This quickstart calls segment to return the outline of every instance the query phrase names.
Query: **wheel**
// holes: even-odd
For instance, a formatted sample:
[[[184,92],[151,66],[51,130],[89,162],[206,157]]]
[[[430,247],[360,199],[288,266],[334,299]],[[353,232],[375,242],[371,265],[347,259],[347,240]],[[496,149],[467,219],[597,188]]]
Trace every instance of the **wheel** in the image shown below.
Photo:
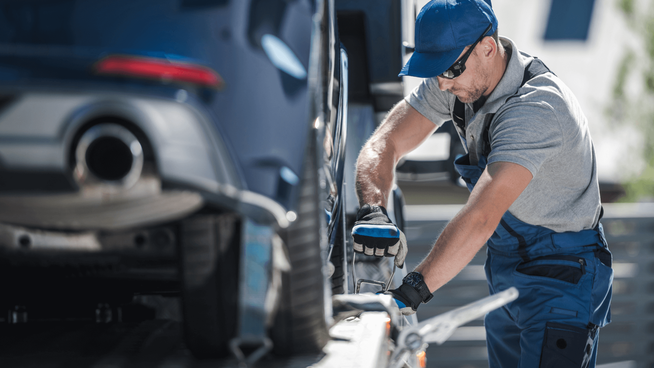
[[[349,60],[347,52],[341,43],[339,50],[340,55],[339,59],[340,73],[338,112],[334,137],[334,154],[331,158],[328,168],[333,179],[335,190],[329,195],[336,200],[331,207],[332,213],[336,213],[330,227],[330,243],[332,247],[330,254],[330,261],[334,269],[331,279],[333,294],[342,294],[348,292],[347,273],[347,238],[348,234],[346,224],[346,190],[345,175],[347,139],[347,119],[349,100]]]
[[[235,214],[225,214],[223,215],[197,215],[182,222],[180,228],[180,242],[179,251],[184,333],[187,346],[195,356],[201,358],[225,356],[228,352],[228,342],[236,334],[238,302],[239,248],[240,220]]]
[[[321,243],[326,242],[325,216],[320,201],[320,192],[315,137],[311,133],[300,184],[300,191],[297,220],[281,234],[288,251],[291,270],[282,274],[282,280],[280,304],[270,334],[273,344],[273,352],[278,355],[286,356],[300,353],[304,354],[319,352],[329,339],[326,317],[332,313],[326,310],[326,298],[324,267]]]

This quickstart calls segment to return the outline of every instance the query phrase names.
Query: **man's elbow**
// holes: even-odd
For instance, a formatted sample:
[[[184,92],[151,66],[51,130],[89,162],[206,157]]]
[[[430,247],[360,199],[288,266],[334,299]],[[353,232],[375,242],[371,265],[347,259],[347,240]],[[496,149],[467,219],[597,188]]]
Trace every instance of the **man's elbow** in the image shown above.
[[[483,239],[484,242],[490,238],[499,224],[501,220],[502,215],[495,213],[492,211],[486,211],[478,209],[470,208],[468,214],[467,219],[470,223],[478,236]]]

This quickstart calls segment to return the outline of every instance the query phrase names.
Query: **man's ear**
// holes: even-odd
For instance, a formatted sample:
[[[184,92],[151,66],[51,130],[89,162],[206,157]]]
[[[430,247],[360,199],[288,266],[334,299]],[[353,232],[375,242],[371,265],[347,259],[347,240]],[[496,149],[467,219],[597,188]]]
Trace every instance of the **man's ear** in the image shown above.
[[[484,57],[486,58],[490,58],[494,57],[497,52],[498,47],[495,41],[492,37],[486,37],[484,38],[483,38],[479,45]]]

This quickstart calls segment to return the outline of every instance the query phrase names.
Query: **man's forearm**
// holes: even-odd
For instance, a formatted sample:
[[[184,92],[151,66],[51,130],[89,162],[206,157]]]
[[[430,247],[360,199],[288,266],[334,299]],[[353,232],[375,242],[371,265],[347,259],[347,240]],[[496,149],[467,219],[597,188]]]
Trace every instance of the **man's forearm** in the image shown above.
[[[387,207],[387,200],[392,189],[395,164],[395,162],[390,154],[384,152],[384,147],[375,147],[370,141],[362,150],[357,161],[356,180],[356,192],[360,205],[369,204]]]
[[[491,236],[495,230],[504,214],[532,179],[532,174],[525,168],[516,164],[505,162],[497,162],[489,165],[480,177],[465,206],[446,227],[427,256],[415,270],[422,274],[429,288],[433,292],[445,284],[463,269]]]
[[[373,205],[380,205],[386,207],[387,201],[393,186],[395,166],[401,157],[415,148],[432,134],[437,126],[425,118],[402,99],[390,112],[384,121],[373,134],[363,147],[357,160],[356,179],[356,191],[360,205],[367,203]]]
[[[378,127],[370,138],[366,143],[359,154],[356,165],[356,191],[360,206],[368,204],[387,207],[387,203],[394,181],[394,173],[396,164],[400,157],[395,141],[392,137],[393,133],[405,114],[397,112],[403,110],[402,103],[393,109],[389,114],[386,120]]]
[[[494,226],[464,209],[446,226],[426,258],[416,267],[415,271],[420,272],[429,288],[433,292],[443,286],[459,273],[473,258],[492,234]]]

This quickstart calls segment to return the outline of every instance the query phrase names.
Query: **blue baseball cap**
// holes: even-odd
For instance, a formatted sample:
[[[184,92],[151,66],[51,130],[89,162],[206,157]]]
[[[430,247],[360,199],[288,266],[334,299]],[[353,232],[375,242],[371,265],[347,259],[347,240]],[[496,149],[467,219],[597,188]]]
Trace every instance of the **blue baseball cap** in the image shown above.
[[[497,29],[498,22],[492,9],[491,0],[432,0],[423,7],[417,17],[415,28],[415,51],[398,76],[405,75],[424,78],[430,78],[440,75],[456,61],[466,46],[473,44],[491,23],[492,27],[486,36],[492,35]]]

